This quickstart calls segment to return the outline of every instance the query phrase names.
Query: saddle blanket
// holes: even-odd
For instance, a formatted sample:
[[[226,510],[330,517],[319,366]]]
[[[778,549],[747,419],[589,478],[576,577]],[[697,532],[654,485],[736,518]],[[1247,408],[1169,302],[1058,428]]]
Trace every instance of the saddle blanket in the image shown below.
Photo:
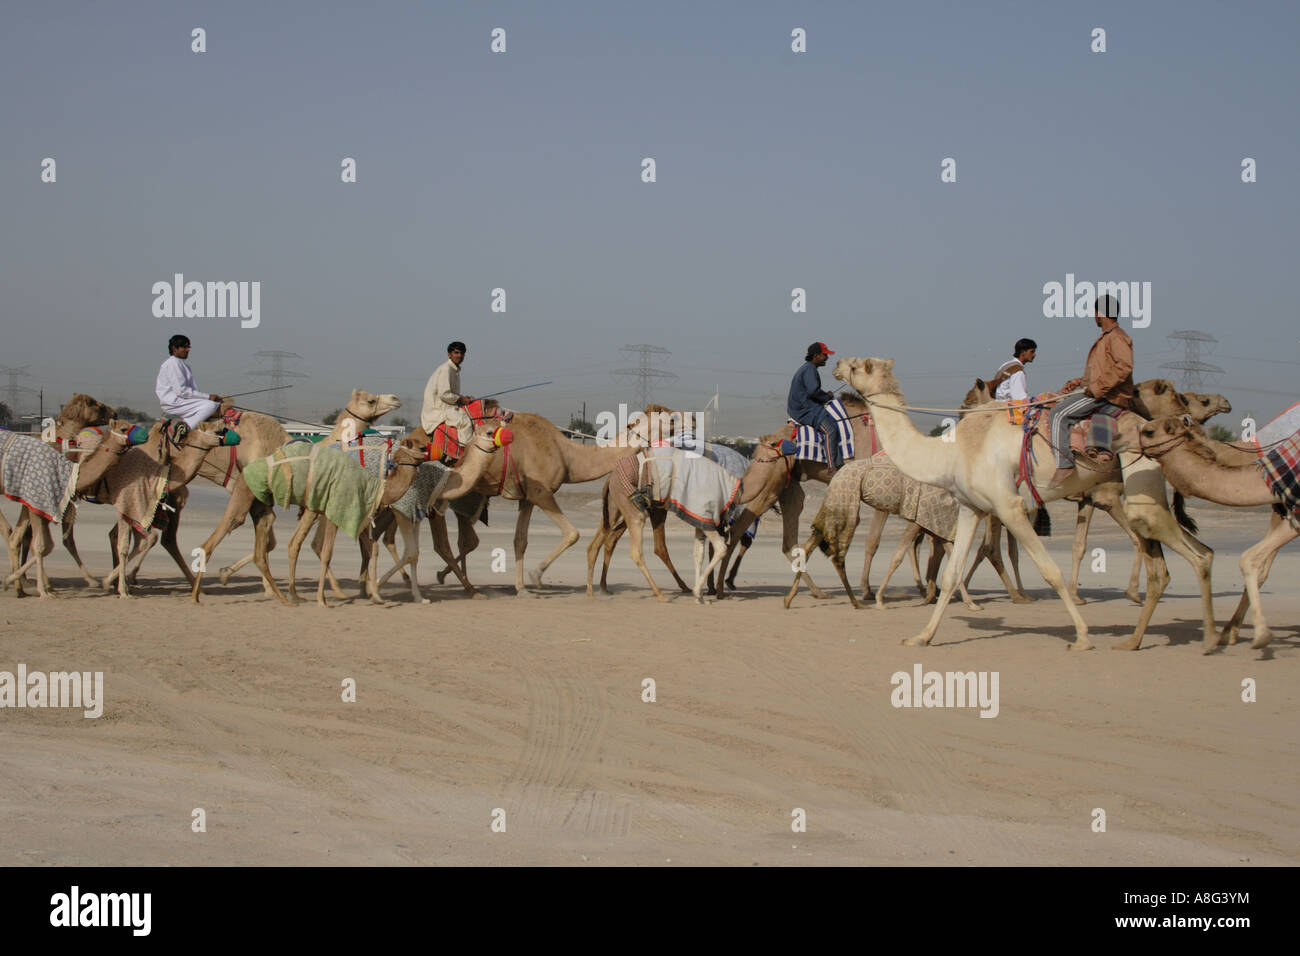
[[[649,487],[652,500],[673,511],[694,527],[709,530],[724,530],[733,515],[740,496],[741,481],[713,461],[669,447],[658,447],[644,450],[635,456],[639,467],[639,487]]]
[[[417,523],[423,520],[429,509],[429,504],[448,482],[452,468],[440,462],[420,462],[413,481],[406,493],[390,507],[407,520]],[[388,454],[390,441],[382,441],[348,448],[348,454],[362,466],[371,476],[381,479],[385,477],[388,469]]]
[[[383,491],[383,480],[369,473],[340,448],[298,441],[287,443],[270,456],[251,463],[241,475],[259,502],[284,507],[301,505],[311,510],[322,511],[327,518],[352,538],[356,538],[363,524],[373,515]]]
[[[465,444],[459,440],[458,429],[454,426],[445,423],[435,426],[428,448],[428,457],[433,463],[444,457],[453,461],[459,459],[464,452]],[[476,424],[489,419],[507,421],[513,417],[512,413],[498,407],[494,415],[486,415],[484,407],[484,400],[477,399],[463,407],[471,419]]]
[[[799,424],[791,421],[792,429],[790,440],[794,446],[795,459],[812,461],[829,464],[825,437],[819,429],[812,426]],[[855,455],[852,420],[839,399],[834,399],[825,406],[828,412],[834,420],[838,432],[843,461],[851,460]],[[781,450],[783,454],[787,454],[784,441]],[[875,443],[874,428],[873,430],[873,447]]]
[[[1260,447],[1261,453],[1268,447],[1288,440],[1300,432],[1300,402],[1289,408],[1257,431],[1255,438],[1256,444]]]
[[[78,465],[59,453],[54,446],[30,436],[0,429],[0,492],[10,499],[20,503],[47,520],[58,523],[75,494]]]
[[[129,448],[118,462],[91,491],[98,501],[112,505],[134,528],[138,533],[145,534],[154,526],[158,518],[158,509],[167,490],[169,466],[159,462],[139,448]]]
[[[1260,460],[1269,488],[1287,510],[1289,519],[1293,527],[1300,529],[1300,454],[1300,432],[1277,443],[1262,455]]]

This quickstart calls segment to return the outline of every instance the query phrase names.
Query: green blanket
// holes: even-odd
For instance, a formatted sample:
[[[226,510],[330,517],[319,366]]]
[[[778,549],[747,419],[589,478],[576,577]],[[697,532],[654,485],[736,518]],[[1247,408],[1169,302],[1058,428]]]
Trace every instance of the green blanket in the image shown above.
[[[288,443],[270,456],[252,463],[242,472],[243,478],[257,499],[265,504],[286,507],[300,505],[312,510],[324,512],[326,517],[352,538],[356,538],[363,524],[374,512],[383,488],[383,480],[371,475],[345,452],[336,446],[323,447],[309,442],[297,441]]]

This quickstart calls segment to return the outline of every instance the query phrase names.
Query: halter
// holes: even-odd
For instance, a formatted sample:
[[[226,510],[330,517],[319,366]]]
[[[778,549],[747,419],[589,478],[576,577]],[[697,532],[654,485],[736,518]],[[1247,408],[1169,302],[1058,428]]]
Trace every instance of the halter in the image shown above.
[[[1161,442],[1155,443],[1151,446],[1143,445],[1141,449],[1143,455],[1150,458],[1155,459],[1165,454],[1173,448],[1190,440],[1190,436],[1187,432],[1176,436]]]

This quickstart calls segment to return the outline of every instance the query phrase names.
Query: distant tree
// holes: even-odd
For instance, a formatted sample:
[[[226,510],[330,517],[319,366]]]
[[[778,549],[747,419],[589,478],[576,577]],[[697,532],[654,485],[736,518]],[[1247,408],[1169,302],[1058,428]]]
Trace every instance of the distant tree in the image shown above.
[[[942,424],[937,424],[927,433],[932,437],[939,437],[943,435],[946,430],[946,426]]]
[[[0,401],[0,422],[9,422],[14,415],[8,405]]]
[[[569,430],[580,433],[585,435],[596,436],[597,430],[595,425],[575,415],[571,415],[569,426]]]
[[[136,410],[126,406],[120,406],[115,409],[115,417],[122,420],[138,423],[151,422],[156,419],[143,411]]]
[[[404,417],[398,417],[391,419],[391,424],[403,428],[410,428],[411,424],[409,420]],[[325,422],[328,424],[333,424],[333,422]]]
[[[712,443],[731,448],[746,457],[751,456],[757,444],[737,438],[730,438],[725,440],[718,440]]]
[[[1221,424],[1213,424],[1207,432],[1209,438],[1215,441],[1224,442],[1232,442],[1238,440],[1239,436]]]
[[[341,408],[333,411],[326,415],[322,419],[322,423],[328,425],[332,425],[336,423],[343,410]]]

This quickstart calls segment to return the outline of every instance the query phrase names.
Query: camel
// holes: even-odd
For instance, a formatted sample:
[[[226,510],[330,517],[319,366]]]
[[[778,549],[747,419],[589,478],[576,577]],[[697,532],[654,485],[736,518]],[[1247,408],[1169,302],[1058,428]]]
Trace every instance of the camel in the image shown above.
[[[257,501],[245,483],[238,480],[238,475],[251,463],[272,454],[289,440],[289,436],[274,418],[256,413],[244,412],[237,427],[241,439],[232,458],[228,449],[218,449],[208,455],[200,469],[200,475],[227,489],[232,494],[221,521],[201,547],[201,557],[194,578],[191,598],[194,603],[200,603],[201,586],[207,563],[220,543],[252,513],[255,523],[264,518],[265,545],[268,551],[276,545],[273,531],[274,511],[266,518],[266,506]],[[362,389],[354,389],[324,443],[336,442],[347,434],[357,435],[384,415],[400,407],[401,401],[395,394],[373,394]],[[224,584],[231,574],[254,559],[251,554],[229,567],[221,569],[221,579]],[[274,593],[267,584],[270,575],[264,574],[263,581],[269,595]]]
[[[1143,603],[1139,590],[1142,550],[1141,540],[1124,515],[1122,504],[1122,482],[1108,481],[1097,485],[1080,495],[1078,500],[1071,568],[1067,583],[1072,599],[1077,606],[1087,602],[1078,592],[1079,573],[1083,557],[1087,552],[1087,538],[1094,512],[1099,509],[1108,514],[1132,541],[1135,548],[1129,583],[1124,593],[1130,600],[1139,605]],[[1221,394],[1180,393],[1167,379],[1148,379],[1136,385],[1133,411],[1148,420],[1187,414],[1202,423],[1215,415],[1232,411],[1230,402]],[[979,549],[966,574],[967,586],[981,561],[1000,554],[1001,524],[992,515]],[[1008,540],[1008,555],[1016,580],[1016,591],[1011,592],[1014,603],[1025,603],[1034,600],[1024,593],[1020,577],[1015,539],[1011,536]],[[963,409],[994,400],[986,383],[978,377],[963,402]],[[1173,508],[1181,524],[1193,533],[1197,530],[1194,522],[1185,513],[1182,495],[1174,494]],[[1006,584],[1006,575],[995,563],[995,569]]]
[[[266,561],[266,529],[270,522],[264,517],[255,526],[255,562],[277,597],[287,605],[301,603],[296,592],[296,565],[299,552],[307,534],[319,519],[326,529],[321,545],[317,603],[328,608],[324,592],[338,526],[322,511],[304,507],[289,545],[289,598],[285,598],[271,578]],[[376,501],[364,503],[367,514],[359,524],[362,530],[375,513],[391,506],[406,494],[416,477],[416,467],[427,458],[426,444],[407,438],[392,456],[395,467],[391,476],[383,479],[380,493]],[[509,445],[512,437],[509,429],[494,429],[476,434],[461,464],[465,471],[455,482],[454,493],[460,495],[469,493],[476,483],[467,479],[476,475],[481,477],[486,459],[491,458],[496,447]],[[368,591],[373,602],[382,604],[375,579],[377,538],[370,534],[364,542],[370,551]],[[307,501],[308,488],[302,488],[301,499]],[[358,471],[364,471],[358,463],[349,462]]]
[[[561,541],[528,576],[533,587],[540,587],[545,570],[566,550],[580,539],[579,532],[563,513],[555,499],[555,494],[563,484],[588,482],[608,476],[619,460],[637,452],[643,443],[622,435],[611,444],[586,445],[569,439],[553,424],[540,416],[516,411],[509,425],[515,437],[507,452],[495,457],[472,491],[488,497],[496,496],[520,502],[514,538],[516,596],[528,596],[524,583],[524,561],[530,520],[534,508],[540,508],[562,532]],[[461,582],[471,594],[476,593],[465,577]],[[464,552],[456,557],[463,571]]]
[[[23,575],[34,563],[36,571],[38,597],[50,598],[52,590],[44,568],[44,558],[53,551],[53,543],[49,533],[49,519],[24,505],[13,528],[5,527],[5,540],[13,573],[3,581],[5,590],[12,581],[15,585],[17,597],[25,597]],[[129,421],[110,421],[107,436],[94,451],[76,466],[75,491],[77,495],[84,494],[118,464],[129,446],[128,439]],[[25,563],[21,562],[20,547],[30,530],[31,536],[31,555]],[[69,504],[62,516],[64,520],[76,510]],[[48,449],[56,458],[51,458],[50,467],[56,466],[57,452]],[[23,440],[35,441],[25,436],[19,436]],[[161,431],[161,423],[154,428]]]
[[[666,603],[668,599],[657,586],[643,558],[643,531],[647,515],[634,504],[620,481],[611,476],[606,483],[607,492],[602,498],[602,522],[588,550],[587,595],[594,598],[593,585],[595,557],[615,522],[611,508],[616,509],[627,529],[632,560],[642,572],[658,600]],[[726,469],[705,457],[686,458],[686,451],[677,451],[679,466],[688,460],[692,468],[714,473],[717,490],[700,514],[713,513],[719,517],[719,526],[723,526],[728,512],[733,513],[750,500],[742,481],[737,481]],[[715,526],[700,522],[689,522],[695,529],[694,561],[696,582],[691,590],[697,604],[704,604],[703,583],[724,557],[726,542]],[[705,545],[713,545],[713,556],[705,562]],[[734,493],[736,500],[733,504],[728,496]]]
[[[782,552],[789,560],[794,561],[794,549],[798,544],[798,527],[805,497],[799,482],[808,479],[829,483],[832,469],[826,464],[796,459],[779,453],[779,442],[790,434],[788,426],[762,438],[743,479],[747,495],[754,489],[759,489],[732,523],[727,539],[727,551],[720,565],[719,578],[726,578],[731,555],[752,522],[779,503],[782,520]],[[872,445],[869,409],[856,394],[840,393],[839,398],[851,420],[856,457],[868,458]],[[829,596],[816,585],[804,570],[800,575],[814,597],[824,599]],[[868,537],[878,541],[886,517],[876,514]],[[725,589],[718,589],[718,600],[726,598]],[[869,597],[870,587],[864,584],[864,589]]]
[[[1223,458],[1244,458],[1243,450],[1210,441],[1190,416],[1165,418],[1143,426],[1140,431],[1141,446],[1146,455],[1157,460],[1168,482],[1184,494],[1235,507],[1270,506],[1279,509],[1264,538],[1244,552],[1239,563],[1245,582],[1245,590],[1231,621],[1225,626],[1221,639],[1234,644],[1246,606],[1250,607],[1255,634],[1251,647],[1260,650],[1270,643],[1272,635],[1263,614],[1259,588],[1266,578],[1273,559],[1281,547],[1300,536],[1299,522],[1282,520],[1285,514],[1264,477],[1263,469],[1258,461],[1225,465]]]
[[[812,524],[812,533],[802,547],[803,554],[810,555],[815,547],[829,555],[854,608],[861,608],[846,577],[844,561],[860,518],[860,503],[866,502],[879,514],[899,515],[905,507],[904,500],[908,493],[933,496],[927,503],[930,509],[944,509],[943,498],[951,509],[947,514],[930,516],[925,529],[915,520],[908,520],[887,572],[875,596],[876,607],[884,608],[884,594],[891,576],[908,552],[916,562],[915,547],[923,534],[930,535],[952,562],[952,541],[950,528],[942,537],[933,530],[935,523],[947,525],[949,513],[955,518],[956,505],[951,496],[939,489],[922,487],[908,490],[909,480],[889,461],[883,458],[848,461],[831,480],[825,499]],[[800,578],[797,572],[783,605],[788,609],[798,590]],[[964,603],[972,610],[979,610],[962,582],[959,586]],[[936,547],[927,577],[933,579],[935,572],[935,558],[940,553]],[[927,591],[926,602],[932,596]]]
[[[905,475],[951,490],[961,506],[954,545],[955,560],[947,565],[938,602],[924,631],[903,641],[910,646],[929,644],[934,636],[960,574],[980,519],[988,514],[996,515],[1065,603],[1076,634],[1071,650],[1091,650],[1087,627],[1070,597],[1062,573],[1035,535],[1026,515],[1030,508],[1016,486],[1023,434],[1020,426],[1011,424],[1000,410],[971,415],[956,424],[951,441],[923,436],[910,422],[892,359],[844,358],[837,363],[833,376],[857,389],[871,406],[876,428],[887,454]],[[1181,530],[1168,508],[1158,465],[1133,452],[1120,452],[1125,514],[1143,539],[1149,591],[1133,636],[1113,649],[1136,650],[1169,577],[1160,544],[1166,544],[1188,559],[1196,572],[1201,591],[1205,648],[1210,650],[1217,641],[1210,590],[1212,550]],[[1047,475],[1055,466],[1048,441],[1039,436],[1032,439],[1036,461],[1031,478],[1045,502],[1079,494],[1115,474],[1081,462],[1075,473],[1055,488],[1045,488]],[[1128,413],[1120,419],[1121,434],[1132,434],[1139,417]]]
[[[491,462],[497,444],[506,445],[513,441],[512,431],[507,427],[491,431],[480,431],[471,441],[464,457],[452,468],[431,462],[422,463],[417,474],[417,485],[409,493],[424,494],[423,500],[399,501],[396,505],[380,510],[375,519],[373,529],[362,533],[387,541],[389,528],[394,528],[403,538],[403,554],[375,585],[372,601],[378,598],[378,590],[395,573],[402,571],[408,582],[414,603],[432,603],[420,593],[417,571],[419,556],[419,516],[427,514],[433,534],[435,550],[460,576],[464,572],[457,565],[451,548],[445,520],[435,521],[435,505],[440,501],[457,501],[470,494]],[[412,436],[406,442],[422,447],[426,444]],[[373,562],[377,555],[377,548],[371,548],[368,561]],[[471,591],[473,597],[482,597],[477,591]],[[424,482],[421,474],[428,474],[429,480]]]

